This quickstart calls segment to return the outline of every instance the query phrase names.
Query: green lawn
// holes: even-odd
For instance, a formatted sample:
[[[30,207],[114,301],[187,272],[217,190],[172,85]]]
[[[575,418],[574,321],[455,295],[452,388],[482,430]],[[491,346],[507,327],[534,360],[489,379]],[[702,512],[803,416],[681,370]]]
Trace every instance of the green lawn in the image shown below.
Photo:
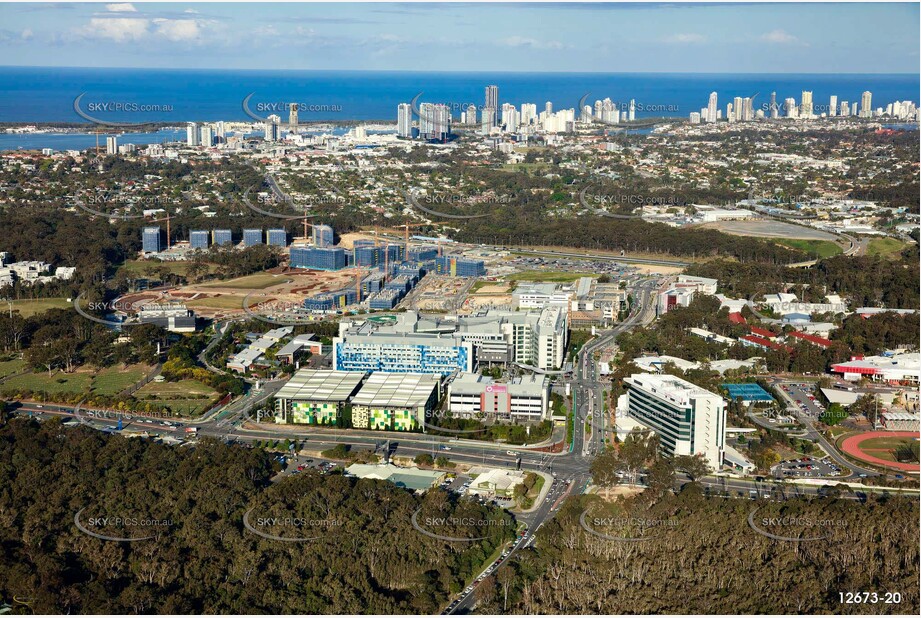
[[[150,382],[134,394],[136,398],[158,409],[163,409],[182,414],[195,415],[204,412],[218,395],[217,391],[202,383],[194,380],[183,380],[178,382]]]
[[[38,392],[46,392],[50,394],[63,393],[77,393],[86,392],[91,388],[93,373],[89,371],[80,371],[70,374],[66,374],[62,372],[55,372],[50,375],[46,372],[28,373],[11,378],[2,384],[2,389],[20,389]]]
[[[31,372],[11,378],[2,384],[3,389],[25,389],[50,393],[84,393],[89,391],[104,395],[115,395],[140,380],[150,368],[144,365],[135,365],[126,367],[117,366],[95,371],[90,368],[82,368],[71,374],[56,372],[50,375],[46,372]],[[24,367],[24,361],[8,361],[12,363],[20,363],[20,367]],[[0,376],[3,376],[3,366],[9,363],[3,363],[0,367]]]
[[[162,262],[139,260],[127,260],[118,268],[125,271],[131,277],[148,277],[148,269],[155,269],[164,268],[171,273],[183,276],[187,274],[189,262],[179,261],[168,261]]]
[[[14,311],[18,311],[24,317],[28,317],[55,308],[69,308],[73,305],[65,298],[41,298],[43,299],[21,300],[14,300],[12,304]],[[5,308],[8,309],[8,305],[4,305],[1,309]]]
[[[236,289],[262,289],[288,282],[290,279],[280,275],[275,275],[267,273],[257,273],[254,274],[224,281],[216,281],[205,284],[201,287],[231,288]]]
[[[508,281],[556,282],[558,283],[571,282],[587,276],[594,276],[594,273],[588,272],[577,273],[558,271],[526,271],[513,274],[507,277]]]
[[[874,238],[870,240],[867,249],[867,255],[878,255],[885,258],[895,258],[905,247],[907,244],[895,238]]]
[[[0,379],[17,373],[23,370],[26,365],[25,361],[18,359],[14,359],[12,360],[0,361]]]
[[[206,298],[201,298],[185,301],[185,305],[192,309],[219,309],[242,310],[244,298],[239,296],[229,295],[218,296]],[[250,298],[248,305],[250,307],[257,305],[259,301]]]
[[[836,243],[832,241],[822,240],[792,239],[779,239],[774,242],[790,248],[801,250],[809,254],[810,257],[823,259],[835,256],[843,252],[843,249]]]

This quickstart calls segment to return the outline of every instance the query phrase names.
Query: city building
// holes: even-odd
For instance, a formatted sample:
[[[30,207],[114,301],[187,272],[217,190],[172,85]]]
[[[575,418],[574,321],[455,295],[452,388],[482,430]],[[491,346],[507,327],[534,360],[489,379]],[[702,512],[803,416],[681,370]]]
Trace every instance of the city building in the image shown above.
[[[216,229],[212,231],[212,244],[220,246],[221,245],[232,245],[232,233],[230,229]]]
[[[413,114],[411,104],[407,103],[401,103],[398,105],[397,124],[397,135],[400,137],[412,137],[412,118]]]
[[[312,226],[312,232],[313,244],[317,247],[330,247],[334,245],[334,231],[331,226],[324,224],[316,224]]]
[[[461,373],[451,381],[448,387],[448,397],[449,409],[454,417],[485,419],[491,421],[535,422],[550,418],[549,397],[549,379],[542,375],[533,375],[513,378],[508,384],[497,384],[492,378],[473,373]]]
[[[854,381],[864,378],[879,382],[918,384],[921,371],[921,354],[906,352],[899,353],[889,352],[882,355],[857,358],[847,362],[834,364],[831,367],[831,372],[841,374],[845,380]]]
[[[263,230],[259,229],[243,229],[243,246],[246,247],[263,244]]]
[[[116,136],[110,136],[106,138],[106,155],[114,155],[118,154],[118,141]]]
[[[144,324],[153,324],[169,331],[183,333],[196,331],[196,315],[183,304],[167,303],[165,304],[146,304],[138,311],[138,321]]]
[[[190,243],[190,248],[195,249],[207,249],[210,244],[210,233],[205,230],[191,230],[189,235]]]
[[[144,227],[142,233],[142,251],[145,253],[157,253],[161,251],[161,228],[157,226],[155,227]]]
[[[345,268],[347,264],[347,259],[345,250],[339,247],[291,247],[289,263],[292,268],[303,268],[315,270],[339,270]]]
[[[412,431],[423,427],[427,415],[435,409],[439,401],[440,387],[440,376],[432,374],[375,372],[371,374],[352,399],[352,426],[356,428],[403,431]]]
[[[275,395],[276,417],[280,422],[330,425],[334,425],[339,421],[346,403],[358,390],[364,377],[363,373],[324,370],[300,369],[292,377]]]
[[[686,455],[700,455],[713,470],[719,470],[723,461],[726,427],[726,412],[724,400],[719,396],[682,379],[666,374],[634,374],[624,380],[627,389],[627,414],[650,429],[658,435],[660,452],[667,456]]]
[[[200,139],[199,124],[192,122],[187,124],[187,145],[191,147],[200,145]]]
[[[287,247],[287,233],[285,229],[281,228],[267,230],[267,242],[268,246]]]
[[[485,263],[481,260],[468,259],[457,256],[442,256],[436,258],[436,273],[441,274],[462,277],[477,277],[486,275]]]
[[[864,91],[861,96],[860,111],[859,115],[864,118],[868,118],[872,117],[873,113],[872,106],[872,93],[869,91]]]

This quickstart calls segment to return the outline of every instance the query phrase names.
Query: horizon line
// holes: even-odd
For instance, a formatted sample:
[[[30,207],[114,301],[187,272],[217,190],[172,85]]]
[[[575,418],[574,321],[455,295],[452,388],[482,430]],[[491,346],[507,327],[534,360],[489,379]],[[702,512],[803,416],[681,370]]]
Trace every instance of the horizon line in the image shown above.
[[[304,72],[340,73],[344,72],[363,73],[391,73],[476,74],[517,75],[525,74],[544,75],[714,75],[777,75],[786,76],[809,75],[900,76],[918,77],[921,81],[921,73],[899,72],[841,72],[837,71],[827,72],[741,72],[719,71],[616,71],[529,71],[453,70],[380,69],[328,69],[306,68],[302,69],[278,68],[200,67],[201,68],[139,66],[135,67],[101,66],[14,65],[0,64],[0,69],[65,69],[108,70],[156,70],[189,72],[200,71]]]

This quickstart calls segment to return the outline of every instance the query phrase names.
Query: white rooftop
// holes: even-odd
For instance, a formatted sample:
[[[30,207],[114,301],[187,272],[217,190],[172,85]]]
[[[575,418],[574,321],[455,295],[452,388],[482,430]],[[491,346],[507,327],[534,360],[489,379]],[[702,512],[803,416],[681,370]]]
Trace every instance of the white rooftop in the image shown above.
[[[346,401],[359,385],[364,376],[363,372],[355,372],[307,369],[300,369],[276,394],[276,398],[310,401],[339,402]]]
[[[440,377],[434,374],[373,372],[352,401],[353,405],[376,407],[409,408],[417,408],[424,405],[428,400],[433,390],[439,387]]]

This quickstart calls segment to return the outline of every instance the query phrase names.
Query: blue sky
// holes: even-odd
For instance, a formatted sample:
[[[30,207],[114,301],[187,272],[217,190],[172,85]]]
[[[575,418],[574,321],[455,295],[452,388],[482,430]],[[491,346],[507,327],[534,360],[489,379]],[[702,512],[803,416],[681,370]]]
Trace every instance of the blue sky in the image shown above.
[[[919,66],[919,5],[915,3],[723,4],[614,4],[338,3],[334,4],[180,3],[0,3],[0,65],[190,68],[344,70],[655,72],[848,73],[916,73]]]

